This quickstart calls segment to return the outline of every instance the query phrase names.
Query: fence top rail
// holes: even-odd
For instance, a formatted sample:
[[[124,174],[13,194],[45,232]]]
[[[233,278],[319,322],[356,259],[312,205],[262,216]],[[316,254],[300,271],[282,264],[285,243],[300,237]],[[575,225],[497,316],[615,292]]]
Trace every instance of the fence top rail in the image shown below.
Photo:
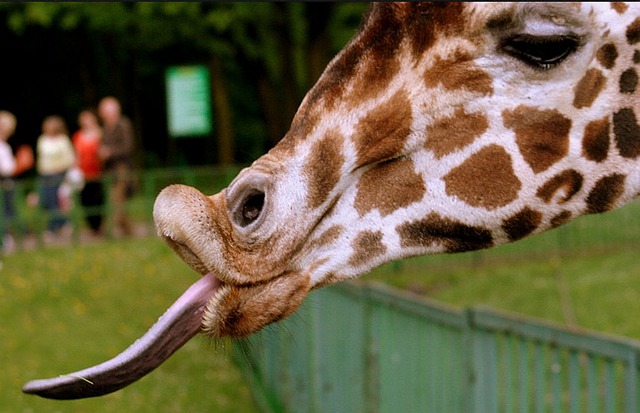
[[[635,363],[636,355],[640,354],[640,342],[627,338],[609,335],[580,328],[560,326],[543,320],[506,313],[485,307],[468,308],[467,312],[473,327],[505,334],[510,334],[534,341],[547,343],[551,346],[559,346],[572,350],[595,354],[601,357],[623,360]]]
[[[407,291],[396,289],[384,284],[375,282],[364,282],[352,281],[335,286],[341,290],[353,294],[360,294],[375,303],[379,303],[403,312],[425,318],[430,320],[453,328],[462,330],[465,326],[466,321],[464,311],[455,308],[447,305]]]
[[[630,364],[640,363],[640,342],[628,338],[610,335],[580,328],[562,326],[548,321],[508,313],[485,307],[474,307],[463,310],[405,291],[394,288],[384,284],[358,281],[352,281],[334,286],[337,292],[384,305],[398,311],[415,315],[458,329],[471,327],[501,334],[513,335],[525,340],[544,343],[552,347],[561,347],[571,351],[585,352],[599,357],[620,360]]]

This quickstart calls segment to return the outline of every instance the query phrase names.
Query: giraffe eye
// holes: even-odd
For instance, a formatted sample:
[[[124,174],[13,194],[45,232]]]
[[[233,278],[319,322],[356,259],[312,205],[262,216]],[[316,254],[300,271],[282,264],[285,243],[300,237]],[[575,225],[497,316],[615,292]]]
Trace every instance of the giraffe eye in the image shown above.
[[[253,236],[256,230],[260,228],[268,215],[267,212],[269,204],[269,195],[273,186],[269,175],[258,172],[246,170],[245,172],[233,181],[225,191],[228,215],[230,221],[238,232],[238,236]]]
[[[513,57],[536,69],[547,70],[552,68],[558,65],[574,52],[576,51],[579,45],[579,39],[575,34],[559,35],[551,35],[545,36],[525,34],[519,34],[507,38],[501,42],[501,48],[504,52]]]

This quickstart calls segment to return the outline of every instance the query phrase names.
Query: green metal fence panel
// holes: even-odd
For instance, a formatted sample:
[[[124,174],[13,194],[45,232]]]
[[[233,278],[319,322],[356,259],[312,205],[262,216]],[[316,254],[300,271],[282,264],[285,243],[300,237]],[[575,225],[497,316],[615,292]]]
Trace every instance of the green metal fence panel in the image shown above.
[[[308,304],[308,309],[312,314],[311,324],[313,349],[311,356],[316,377],[314,390],[316,411],[338,411],[342,409],[352,412],[365,412],[366,376],[362,374],[366,369],[366,363],[368,358],[367,337],[362,293],[356,289],[331,290],[328,294],[316,295]]]
[[[463,329],[464,319],[463,313],[433,305],[429,307],[422,305],[406,296],[389,294],[388,290],[381,288],[368,288],[368,305],[370,309],[371,346],[376,349],[375,357],[377,367],[377,412],[417,411],[461,411],[463,402],[464,360],[462,352],[464,335]]]
[[[362,412],[531,413],[638,412],[638,382],[640,345],[634,341],[565,328],[484,308],[474,308],[462,311],[380,286],[360,286],[348,283],[312,293],[295,316],[250,338],[241,348],[246,360],[253,361],[252,367],[243,369],[255,384],[254,391],[269,395],[271,412]]]
[[[638,368],[636,360],[639,348],[637,342],[577,331],[571,331],[539,321],[535,322],[485,309],[472,309],[471,314],[471,328],[476,340],[483,341],[483,336],[493,336],[483,357],[495,357],[496,361],[488,366],[479,366],[476,370],[491,378],[493,366],[513,362],[506,346],[498,344],[508,339],[521,342],[521,379],[518,384],[504,380],[510,392],[521,393],[519,411],[552,412],[633,412],[637,411],[637,380]],[[514,411],[495,407],[511,405],[511,395],[502,399],[497,391],[487,394],[485,387],[483,395],[484,399],[496,399],[491,408],[480,411]]]

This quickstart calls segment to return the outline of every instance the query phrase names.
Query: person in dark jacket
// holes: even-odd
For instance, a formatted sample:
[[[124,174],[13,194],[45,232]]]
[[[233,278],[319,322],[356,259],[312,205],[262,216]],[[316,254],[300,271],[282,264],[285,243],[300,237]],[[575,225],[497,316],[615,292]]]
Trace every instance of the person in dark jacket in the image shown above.
[[[121,113],[120,102],[115,98],[110,96],[102,99],[99,104],[98,111],[103,124],[103,136],[99,154],[104,166],[104,172],[112,178],[112,184],[110,191],[111,203],[113,210],[113,222],[117,229],[124,235],[132,235],[132,224],[126,209],[126,202],[132,190],[133,180],[132,174],[134,146],[135,142],[133,128],[131,121]]]

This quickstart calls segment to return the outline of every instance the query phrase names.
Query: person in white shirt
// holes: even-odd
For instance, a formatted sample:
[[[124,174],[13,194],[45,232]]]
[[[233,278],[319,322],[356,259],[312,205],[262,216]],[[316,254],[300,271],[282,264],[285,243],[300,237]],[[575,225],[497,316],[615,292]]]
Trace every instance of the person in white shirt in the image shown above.
[[[14,193],[15,182],[13,178],[32,168],[34,161],[33,153],[31,149],[28,145],[23,145],[18,148],[15,157],[10,144],[9,146],[8,140],[15,132],[17,122],[15,116],[10,112],[2,110],[0,113],[0,191],[2,195],[0,199],[2,203],[2,214],[0,222],[0,243],[2,244],[3,250],[8,251],[14,248],[14,241],[8,230],[13,226],[16,216]]]

